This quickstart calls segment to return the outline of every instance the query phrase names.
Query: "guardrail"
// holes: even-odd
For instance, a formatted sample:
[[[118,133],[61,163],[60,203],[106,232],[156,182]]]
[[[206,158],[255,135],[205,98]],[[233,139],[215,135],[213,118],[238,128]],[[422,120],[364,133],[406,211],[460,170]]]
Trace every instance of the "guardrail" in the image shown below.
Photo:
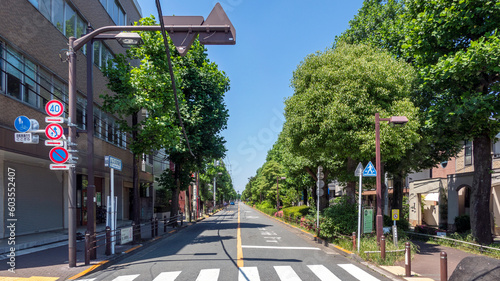
[[[496,248],[482,245],[464,241],[450,238],[446,237],[433,235],[418,233],[412,232],[408,232],[407,230],[406,234],[410,235],[427,237],[432,239],[448,241],[454,245],[455,246],[459,244],[463,246],[471,249],[478,250],[480,253],[487,252],[500,255],[500,248]]]

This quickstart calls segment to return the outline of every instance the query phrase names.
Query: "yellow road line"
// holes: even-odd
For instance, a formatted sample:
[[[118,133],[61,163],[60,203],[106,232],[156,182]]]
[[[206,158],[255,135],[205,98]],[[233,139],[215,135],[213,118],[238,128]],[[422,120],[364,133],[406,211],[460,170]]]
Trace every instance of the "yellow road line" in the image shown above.
[[[353,254],[353,253],[347,250],[342,248],[342,247],[335,245],[334,247],[344,252],[349,254]]]
[[[87,269],[67,279],[71,280],[74,280],[92,271],[102,265],[108,262],[108,260],[106,260],[99,262],[100,263],[94,265]]]
[[[125,251],[124,252],[124,253],[128,253],[132,251],[141,247],[142,247],[142,245],[138,245],[138,246],[132,248]]]
[[[238,268],[243,267],[244,265],[243,259],[243,255],[241,239],[240,219],[240,206],[238,203],[238,218],[237,237],[237,264]]]

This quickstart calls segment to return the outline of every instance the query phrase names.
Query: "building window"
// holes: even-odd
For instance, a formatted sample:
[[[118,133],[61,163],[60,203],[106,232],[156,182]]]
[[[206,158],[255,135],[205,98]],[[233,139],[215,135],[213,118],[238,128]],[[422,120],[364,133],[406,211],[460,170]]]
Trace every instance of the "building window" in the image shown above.
[[[74,37],[78,38],[86,32],[87,24],[68,3],[66,0],[30,0],[33,6],[39,10],[41,14],[45,16],[57,29],[67,37],[76,36]],[[85,53],[86,49],[82,47],[82,52]]]
[[[494,158],[500,158],[500,138],[498,138],[498,137],[500,134],[496,137],[494,138],[493,143],[492,151],[493,151]]]
[[[472,141],[465,141],[465,156],[464,163],[466,166],[471,165],[472,165]]]
[[[114,0],[100,0],[101,3],[105,9],[108,13],[110,17],[114,22],[117,25],[125,25],[126,19],[126,14],[121,6],[118,1]]]

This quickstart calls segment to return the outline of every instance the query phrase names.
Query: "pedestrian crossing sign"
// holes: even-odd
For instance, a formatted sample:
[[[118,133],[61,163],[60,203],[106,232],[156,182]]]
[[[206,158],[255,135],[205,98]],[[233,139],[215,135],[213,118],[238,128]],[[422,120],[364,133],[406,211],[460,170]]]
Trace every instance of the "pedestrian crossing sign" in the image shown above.
[[[371,162],[371,160],[367,165],[363,171],[363,176],[366,177],[374,177],[376,176],[376,172],[375,168]]]

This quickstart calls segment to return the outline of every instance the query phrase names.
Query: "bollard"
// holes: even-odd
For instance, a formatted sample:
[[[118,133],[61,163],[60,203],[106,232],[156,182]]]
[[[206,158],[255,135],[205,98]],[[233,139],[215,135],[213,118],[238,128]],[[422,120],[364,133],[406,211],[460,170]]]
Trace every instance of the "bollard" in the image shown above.
[[[352,235],[353,249],[354,252],[356,248],[356,232],[353,232]]]
[[[440,255],[440,280],[443,281],[447,281],[448,277],[447,270],[447,253],[443,251]]]
[[[90,263],[90,234],[88,230],[85,233],[85,265],[89,265]]]
[[[384,235],[382,235],[380,239],[381,256],[381,259],[384,260],[385,260],[386,256],[386,240]]]
[[[151,237],[154,238],[155,236],[155,231],[154,227],[155,223],[154,222],[154,218],[152,218],[151,221]]]
[[[164,233],[168,232],[167,231],[167,218],[168,217],[164,216]]]
[[[105,239],[106,243],[106,246],[105,255],[109,256],[110,254],[111,256],[111,228],[108,226],[107,225],[105,229],[106,233],[106,237]]]
[[[158,226],[159,222],[158,224],[158,219],[156,216],[155,221],[155,236],[158,236]]]
[[[407,242],[405,244],[405,277],[411,277],[411,249],[410,244],[411,243]]]

